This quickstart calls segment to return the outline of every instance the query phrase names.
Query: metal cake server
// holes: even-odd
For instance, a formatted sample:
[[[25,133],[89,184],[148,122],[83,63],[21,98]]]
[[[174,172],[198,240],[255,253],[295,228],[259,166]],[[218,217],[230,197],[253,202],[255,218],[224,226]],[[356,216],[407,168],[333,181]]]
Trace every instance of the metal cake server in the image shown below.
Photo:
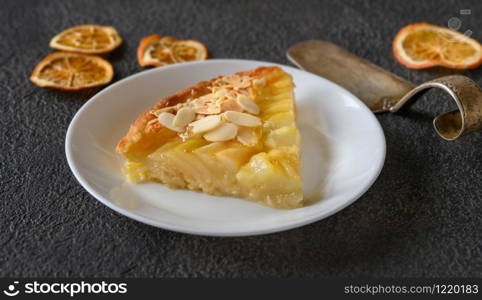
[[[457,104],[458,110],[445,113],[436,117],[433,122],[436,132],[443,138],[447,140],[454,140],[459,137],[482,128],[482,92],[479,86],[472,80],[466,76],[458,75],[445,76],[429,81],[417,86],[410,82],[364,59],[359,57],[332,43],[320,40],[313,40],[296,44],[287,51],[288,59],[297,66],[307,71],[317,74],[342,86],[358,97],[375,113],[386,112],[397,112],[416,95],[431,88],[440,88],[449,94]]]

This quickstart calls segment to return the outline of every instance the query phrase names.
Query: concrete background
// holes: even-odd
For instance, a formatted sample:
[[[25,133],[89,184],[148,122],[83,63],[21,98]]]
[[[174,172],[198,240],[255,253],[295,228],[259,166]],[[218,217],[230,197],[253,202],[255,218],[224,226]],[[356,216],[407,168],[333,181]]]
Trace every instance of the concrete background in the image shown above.
[[[324,39],[338,44],[363,57],[416,83],[455,72],[439,68],[421,71],[409,70],[397,63],[391,53],[391,39],[403,25],[424,21],[445,26],[451,17],[460,17],[463,31],[470,29],[476,39],[482,39],[482,2],[476,1],[170,1],[2,1],[0,36],[0,252],[0,277],[62,276],[69,277],[93,276],[160,277],[414,277],[481,276],[482,180],[481,132],[453,142],[442,141],[431,127],[432,116],[454,106],[441,92],[431,91],[403,114],[378,116],[386,135],[388,149],[385,167],[375,185],[354,204],[333,216],[311,225],[281,233],[247,238],[217,238],[193,236],[157,229],[131,220],[112,211],[93,198],[76,182],[67,165],[64,150],[64,140],[67,127],[74,114],[96,91],[69,93],[35,87],[28,79],[33,68],[43,57],[53,51],[48,48],[49,39],[60,31],[76,24],[93,23],[115,26],[126,42],[108,57],[115,67],[115,81],[143,70],[135,60],[136,47],[141,37],[154,33],[201,40],[206,44],[214,58],[241,58],[263,60],[286,64],[285,50],[294,43],[309,39]],[[482,84],[481,68],[462,72]],[[471,9],[471,15],[460,15],[460,9]]]

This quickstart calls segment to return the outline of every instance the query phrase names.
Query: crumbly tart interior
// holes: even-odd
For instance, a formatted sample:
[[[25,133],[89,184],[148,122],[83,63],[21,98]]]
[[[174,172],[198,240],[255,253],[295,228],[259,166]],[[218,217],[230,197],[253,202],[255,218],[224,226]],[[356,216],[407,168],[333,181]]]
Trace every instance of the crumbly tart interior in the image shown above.
[[[175,189],[191,189],[214,195],[230,196],[243,198],[276,208],[296,208],[303,205],[302,182],[300,171],[300,135],[295,123],[295,108],[293,94],[294,85],[290,76],[278,67],[261,67],[254,70],[216,78],[210,81],[200,83],[193,87],[163,99],[151,109],[140,116],[117,146],[117,151],[127,159],[123,171],[130,182],[156,181]]]

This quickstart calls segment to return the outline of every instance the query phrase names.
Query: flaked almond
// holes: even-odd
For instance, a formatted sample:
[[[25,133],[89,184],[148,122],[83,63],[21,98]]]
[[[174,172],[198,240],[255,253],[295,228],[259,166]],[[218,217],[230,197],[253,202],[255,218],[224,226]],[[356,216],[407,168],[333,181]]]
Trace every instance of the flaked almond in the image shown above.
[[[248,96],[250,95],[249,91],[245,89],[241,89],[243,90],[239,90],[238,93],[243,95]]]
[[[222,111],[221,110],[219,106],[198,106],[200,107],[195,107],[195,109],[196,113],[201,114],[211,115],[218,114]]]
[[[192,106],[198,114],[219,114],[221,111],[220,106],[217,102],[216,104],[216,99],[213,94],[210,94],[203,96],[191,102]]]
[[[169,129],[177,132],[181,132],[185,130],[184,129],[183,127],[179,127],[174,125],[174,121],[175,115],[171,113],[165,112],[163,112],[159,114],[158,119],[159,123],[165,127]]]
[[[221,102],[221,111],[225,112],[226,111],[235,111],[242,112],[243,110],[243,108],[236,100],[232,99],[228,99],[228,100]]]
[[[255,86],[256,85],[263,86],[266,84],[266,81],[263,77],[262,79],[258,79],[254,81]]]
[[[248,146],[252,146],[256,144],[258,141],[258,137],[254,128],[250,127],[239,127],[237,135],[237,140],[244,145]]]
[[[234,124],[230,123],[224,123],[218,127],[207,133],[203,136],[206,140],[213,142],[218,142],[230,140],[236,137],[238,129],[238,128],[239,127]]]
[[[194,109],[189,107],[184,107],[179,110],[175,116],[173,123],[174,126],[179,127],[183,127],[187,125],[192,122],[195,118],[196,117],[196,113]]]
[[[156,110],[152,110],[150,113],[156,116],[156,117],[160,115],[163,112],[172,112],[176,109],[175,108],[174,106],[168,106],[170,107],[166,107]]]
[[[189,126],[190,126],[193,134],[197,134],[206,132],[214,129],[217,127],[222,123],[220,115],[210,115],[191,123]]]
[[[253,100],[252,100],[248,97],[244,95],[239,95],[237,99],[238,104],[246,111],[253,114],[259,114],[260,109],[259,108],[257,104],[255,104]]]
[[[214,93],[214,96],[217,97],[222,97],[226,95],[227,95],[228,91],[225,89],[220,89]]]
[[[232,111],[227,111],[223,113],[223,117],[227,120],[231,122],[240,126],[253,127],[260,126],[261,124],[261,119],[255,116],[248,114],[240,112]]]
[[[244,76],[233,75],[225,77],[225,81],[227,81],[229,85],[239,88],[246,88],[250,86],[251,82],[251,78],[247,76]]]

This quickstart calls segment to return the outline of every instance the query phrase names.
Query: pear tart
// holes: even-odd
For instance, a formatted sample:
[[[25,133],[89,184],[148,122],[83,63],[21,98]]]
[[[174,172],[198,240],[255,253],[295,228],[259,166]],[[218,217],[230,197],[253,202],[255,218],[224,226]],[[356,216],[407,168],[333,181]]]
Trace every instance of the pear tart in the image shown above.
[[[116,150],[127,159],[123,171],[131,182],[157,181],[171,188],[197,190],[208,194],[239,197],[277,208],[295,208],[303,205],[302,182],[300,171],[300,135],[295,123],[295,109],[293,95],[293,84],[291,76],[278,67],[261,67],[254,70],[219,77],[196,85],[159,101],[155,106],[141,115],[131,126],[127,134],[118,144]]]

